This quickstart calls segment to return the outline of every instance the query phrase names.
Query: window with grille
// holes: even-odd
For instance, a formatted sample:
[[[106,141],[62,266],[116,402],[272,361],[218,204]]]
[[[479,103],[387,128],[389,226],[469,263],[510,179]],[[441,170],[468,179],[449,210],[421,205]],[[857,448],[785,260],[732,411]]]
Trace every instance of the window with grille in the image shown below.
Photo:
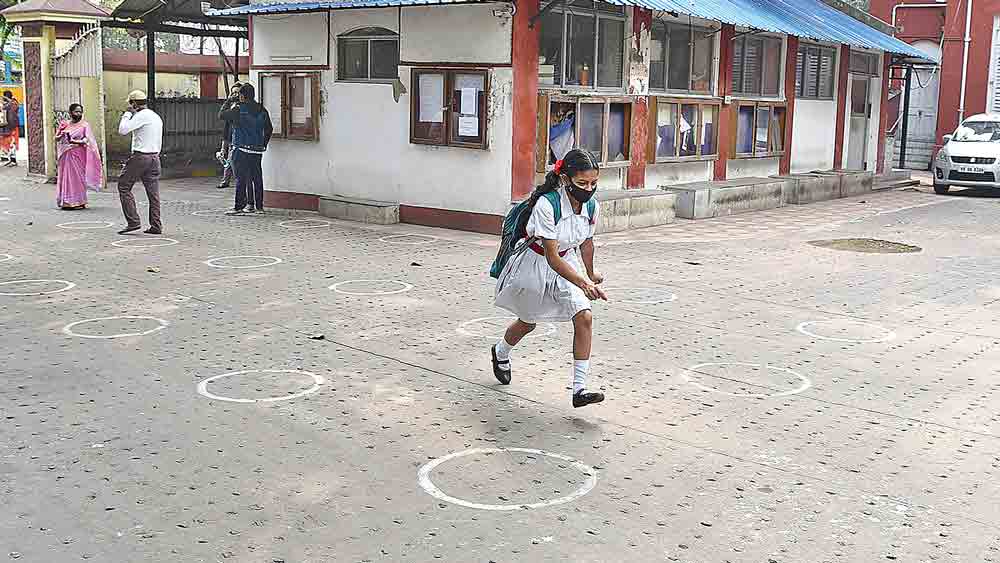
[[[799,99],[834,100],[836,64],[836,49],[809,44],[801,44],[797,53],[796,76],[796,94]]]
[[[734,95],[765,97],[777,97],[780,93],[780,85],[782,74],[782,40],[774,38],[743,35],[734,39],[732,89]]]
[[[623,89],[625,68],[625,12],[623,7],[590,0],[575,0],[551,9],[540,18],[539,69],[539,82],[541,86],[559,86],[580,89]]]

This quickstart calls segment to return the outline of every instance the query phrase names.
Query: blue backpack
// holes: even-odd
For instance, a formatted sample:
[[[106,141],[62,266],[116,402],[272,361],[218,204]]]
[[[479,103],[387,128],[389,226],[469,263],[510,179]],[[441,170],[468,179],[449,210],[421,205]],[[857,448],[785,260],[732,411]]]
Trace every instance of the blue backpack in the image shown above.
[[[535,238],[525,241],[525,245],[519,246],[518,242],[526,238],[526,228],[533,209],[530,197],[514,206],[504,219],[502,226],[500,247],[490,270],[490,276],[495,278],[499,277],[510,257],[523,247],[535,242]],[[547,198],[554,210],[554,220],[557,225],[561,218],[561,197],[558,191],[544,193],[542,197]],[[587,202],[587,209],[592,225],[597,202],[592,199]]]

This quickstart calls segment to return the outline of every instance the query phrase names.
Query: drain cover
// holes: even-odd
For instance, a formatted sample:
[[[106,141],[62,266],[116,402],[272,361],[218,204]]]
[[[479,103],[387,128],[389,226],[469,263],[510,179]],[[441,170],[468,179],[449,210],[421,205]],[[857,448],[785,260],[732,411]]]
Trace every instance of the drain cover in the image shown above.
[[[902,253],[913,253],[923,250],[919,247],[896,242],[875,239],[853,238],[848,239],[837,239],[810,241],[809,244],[819,247],[842,251],[847,251],[865,253],[889,254]]]

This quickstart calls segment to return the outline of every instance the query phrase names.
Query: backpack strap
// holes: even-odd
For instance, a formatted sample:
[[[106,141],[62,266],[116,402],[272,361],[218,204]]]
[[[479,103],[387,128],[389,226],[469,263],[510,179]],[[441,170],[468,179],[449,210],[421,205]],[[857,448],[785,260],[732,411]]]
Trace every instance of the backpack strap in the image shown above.
[[[557,189],[551,192],[545,193],[543,197],[547,199],[552,206],[554,211],[554,221],[557,225],[561,219],[562,210],[561,201],[561,195]]]
[[[596,221],[595,215],[596,209],[596,202],[593,198],[587,201],[587,207],[590,224],[594,225]]]

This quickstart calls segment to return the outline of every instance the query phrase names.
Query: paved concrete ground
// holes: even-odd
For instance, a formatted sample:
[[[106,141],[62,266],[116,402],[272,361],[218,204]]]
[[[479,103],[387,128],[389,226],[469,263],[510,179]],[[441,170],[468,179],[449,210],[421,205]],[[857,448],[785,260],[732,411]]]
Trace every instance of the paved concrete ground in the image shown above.
[[[223,218],[231,193],[213,190],[208,182],[170,183],[164,194],[166,239],[113,234],[122,222],[115,195],[93,195],[91,210],[55,211],[53,187],[26,184],[10,171],[0,178],[0,313],[3,439],[0,455],[0,560],[129,562],[518,561],[838,562],[1000,560],[1000,283],[1000,200],[969,192],[943,197],[912,190],[599,237],[598,259],[612,302],[597,305],[593,387],[608,394],[606,403],[575,411],[569,404],[569,326],[545,326],[514,353],[514,384],[500,388],[490,373],[487,348],[502,329],[486,270],[496,248],[494,237],[405,226],[374,228],[322,219],[308,213]],[[835,251],[806,244],[813,239],[873,237],[921,246],[917,254],[880,255]]]

